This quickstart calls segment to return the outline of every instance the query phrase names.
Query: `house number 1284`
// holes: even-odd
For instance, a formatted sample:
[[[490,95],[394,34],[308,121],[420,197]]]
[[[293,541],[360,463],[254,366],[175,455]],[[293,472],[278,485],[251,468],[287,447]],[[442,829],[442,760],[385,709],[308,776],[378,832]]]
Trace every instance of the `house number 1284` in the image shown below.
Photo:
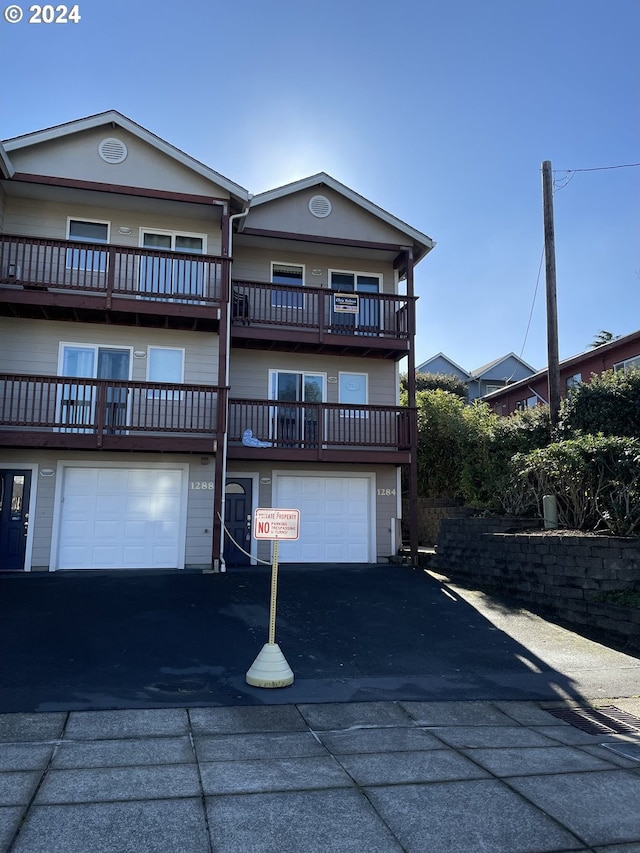
[[[396,488],[377,488],[377,496],[389,496],[396,495]]]

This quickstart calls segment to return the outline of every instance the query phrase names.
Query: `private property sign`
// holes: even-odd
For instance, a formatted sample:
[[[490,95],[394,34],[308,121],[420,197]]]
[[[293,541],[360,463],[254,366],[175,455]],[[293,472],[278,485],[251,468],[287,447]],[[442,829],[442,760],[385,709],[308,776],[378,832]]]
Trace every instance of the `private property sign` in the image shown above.
[[[253,530],[254,538],[258,540],[295,540],[299,539],[300,513],[297,509],[256,508],[255,512]]]

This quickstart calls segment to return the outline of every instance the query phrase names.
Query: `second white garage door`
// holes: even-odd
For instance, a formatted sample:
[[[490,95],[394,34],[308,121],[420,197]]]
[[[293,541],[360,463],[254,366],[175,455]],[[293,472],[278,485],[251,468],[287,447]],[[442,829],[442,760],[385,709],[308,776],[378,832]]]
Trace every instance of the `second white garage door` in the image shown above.
[[[58,539],[57,569],[124,568],[183,568],[184,562],[183,470],[170,469],[96,467],[65,467]]]
[[[300,538],[296,541],[280,543],[279,553],[281,562],[340,562],[364,563],[375,561],[372,544],[371,479],[363,477],[335,477],[289,476],[280,475],[275,478],[274,507],[300,509]]]

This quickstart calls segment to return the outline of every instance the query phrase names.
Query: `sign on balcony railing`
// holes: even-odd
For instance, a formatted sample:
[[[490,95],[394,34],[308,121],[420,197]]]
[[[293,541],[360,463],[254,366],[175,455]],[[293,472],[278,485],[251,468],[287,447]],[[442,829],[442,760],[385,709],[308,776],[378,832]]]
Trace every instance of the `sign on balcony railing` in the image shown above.
[[[333,295],[333,310],[338,313],[359,314],[359,297],[357,294],[349,295],[337,293]]]

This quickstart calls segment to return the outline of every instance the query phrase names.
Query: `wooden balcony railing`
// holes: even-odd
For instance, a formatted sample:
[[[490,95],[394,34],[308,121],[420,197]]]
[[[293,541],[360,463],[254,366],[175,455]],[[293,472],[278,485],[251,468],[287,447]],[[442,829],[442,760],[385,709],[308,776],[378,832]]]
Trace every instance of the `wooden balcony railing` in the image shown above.
[[[216,438],[218,396],[221,389],[208,386],[63,377],[0,374],[0,443],[8,433],[36,434],[49,433],[49,440],[41,440],[32,434],[30,443],[40,442],[40,446],[70,445],[74,443],[102,447],[105,437],[155,436],[166,439],[166,449],[181,449],[174,444],[177,438],[206,438],[211,444]],[[94,436],[95,440],[78,440],[83,436]],[[118,445],[117,441],[110,441],[110,446]]]
[[[298,449],[302,450],[333,449],[364,450],[372,449],[406,451],[411,448],[411,410],[403,407],[291,402],[229,399],[229,442],[253,447]]]
[[[223,406],[226,389],[209,386],[83,378],[0,374],[0,445],[83,448],[215,451],[218,437],[218,406]],[[259,447],[269,457],[271,448],[293,460],[303,451],[319,456],[328,451],[410,451],[413,411],[403,407],[231,399],[229,403],[229,444],[244,448]]]
[[[113,297],[125,297],[183,304],[206,305],[219,302],[222,294],[222,271],[223,259],[213,256],[67,241],[8,235],[0,235],[0,281],[29,288],[48,289]]]
[[[384,338],[396,341],[408,341],[412,332],[412,299],[407,296],[381,293],[357,293],[343,294],[328,289],[234,280],[232,286],[232,318],[234,326],[249,326],[253,328],[284,328],[294,330],[319,331],[321,335],[348,335],[374,339]]]

